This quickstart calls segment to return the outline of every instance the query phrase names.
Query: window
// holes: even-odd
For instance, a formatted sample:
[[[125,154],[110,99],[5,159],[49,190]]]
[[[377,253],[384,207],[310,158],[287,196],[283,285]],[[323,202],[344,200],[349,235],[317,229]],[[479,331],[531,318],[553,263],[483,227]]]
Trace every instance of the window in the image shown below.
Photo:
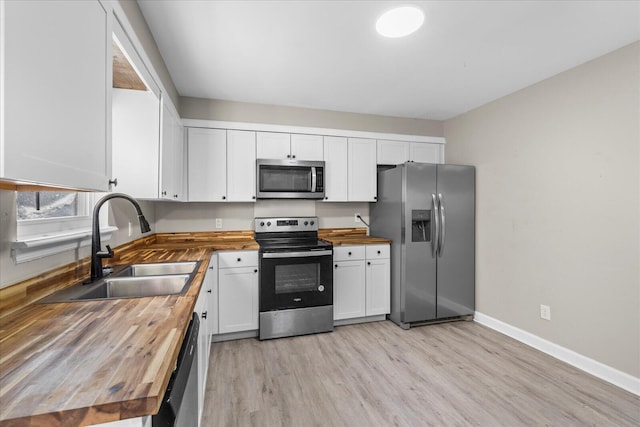
[[[54,191],[41,191],[39,192],[16,192],[16,203],[17,237],[12,246],[12,256],[16,263],[21,263],[90,245],[91,239],[92,215],[93,207],[102,195],[98,193]],[[107,226],[108,210],[104,206],[100,213],[101,234],[103,242],[109,240],[112,232],[118,228]]]

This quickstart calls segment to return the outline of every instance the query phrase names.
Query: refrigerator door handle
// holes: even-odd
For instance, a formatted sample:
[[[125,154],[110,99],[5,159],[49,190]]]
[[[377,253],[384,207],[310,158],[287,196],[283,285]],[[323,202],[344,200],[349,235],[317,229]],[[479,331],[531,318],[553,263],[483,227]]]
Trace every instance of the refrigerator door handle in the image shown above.
[[[440,192],[438,195],[439,206],[439,210],[441,217],[440,224],[440,228],[438,256],[441,258],[444,250],[446,233],[445,210],[443,197]]]
[[[438,240],[440,225],[438,209],[438,204],[436,200],[436,195],[432,193],[432,208],[431,212],[432,220],[431,224],[435,224],[435,227],[432,227],[433,232],[431,236],[431,253],[433,259],[437,256],[438,248]]]

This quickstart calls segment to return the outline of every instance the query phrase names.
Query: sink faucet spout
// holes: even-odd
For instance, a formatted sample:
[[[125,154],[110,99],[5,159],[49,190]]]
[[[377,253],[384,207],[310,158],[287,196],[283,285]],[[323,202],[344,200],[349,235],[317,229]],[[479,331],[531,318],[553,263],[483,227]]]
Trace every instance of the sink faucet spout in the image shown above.
[[[105,196],[98,201],[93,209],[92,228],[92,244],[91,267],[91,276],[90,283],[103,277],[102,258],[112,258],[114,253],[110,246],[106,245],[106,251],[101,251],[101,245],[99,219],[99,215],[100,209],[105,202],[111,199],[117,198],[121,198],[129,201],[136,209],[142,234],[151,231],[149,224],[144,216],[140,207],[137,201],[128,195],[121,193],[112,193]]]

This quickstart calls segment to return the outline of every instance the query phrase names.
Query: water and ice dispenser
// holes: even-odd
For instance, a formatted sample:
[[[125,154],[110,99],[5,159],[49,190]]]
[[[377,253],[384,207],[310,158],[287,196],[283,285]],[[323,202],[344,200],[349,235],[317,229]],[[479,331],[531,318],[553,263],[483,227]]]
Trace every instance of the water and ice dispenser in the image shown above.
[[[431,242],[431,210],[412,210],[411,229],[411,242]]]

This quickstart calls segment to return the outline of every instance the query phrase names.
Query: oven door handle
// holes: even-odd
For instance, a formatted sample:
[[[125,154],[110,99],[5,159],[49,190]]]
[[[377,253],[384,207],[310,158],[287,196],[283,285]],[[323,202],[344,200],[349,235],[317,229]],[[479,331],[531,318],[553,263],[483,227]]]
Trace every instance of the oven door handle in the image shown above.
[[[269,253],[263,253],[262,258],[276,259],[283,258],[292,258],[311,257],[315,257],[331,255],[333,254],[332,250],[324,250],[320,251],[311,251],[291,252]]]

